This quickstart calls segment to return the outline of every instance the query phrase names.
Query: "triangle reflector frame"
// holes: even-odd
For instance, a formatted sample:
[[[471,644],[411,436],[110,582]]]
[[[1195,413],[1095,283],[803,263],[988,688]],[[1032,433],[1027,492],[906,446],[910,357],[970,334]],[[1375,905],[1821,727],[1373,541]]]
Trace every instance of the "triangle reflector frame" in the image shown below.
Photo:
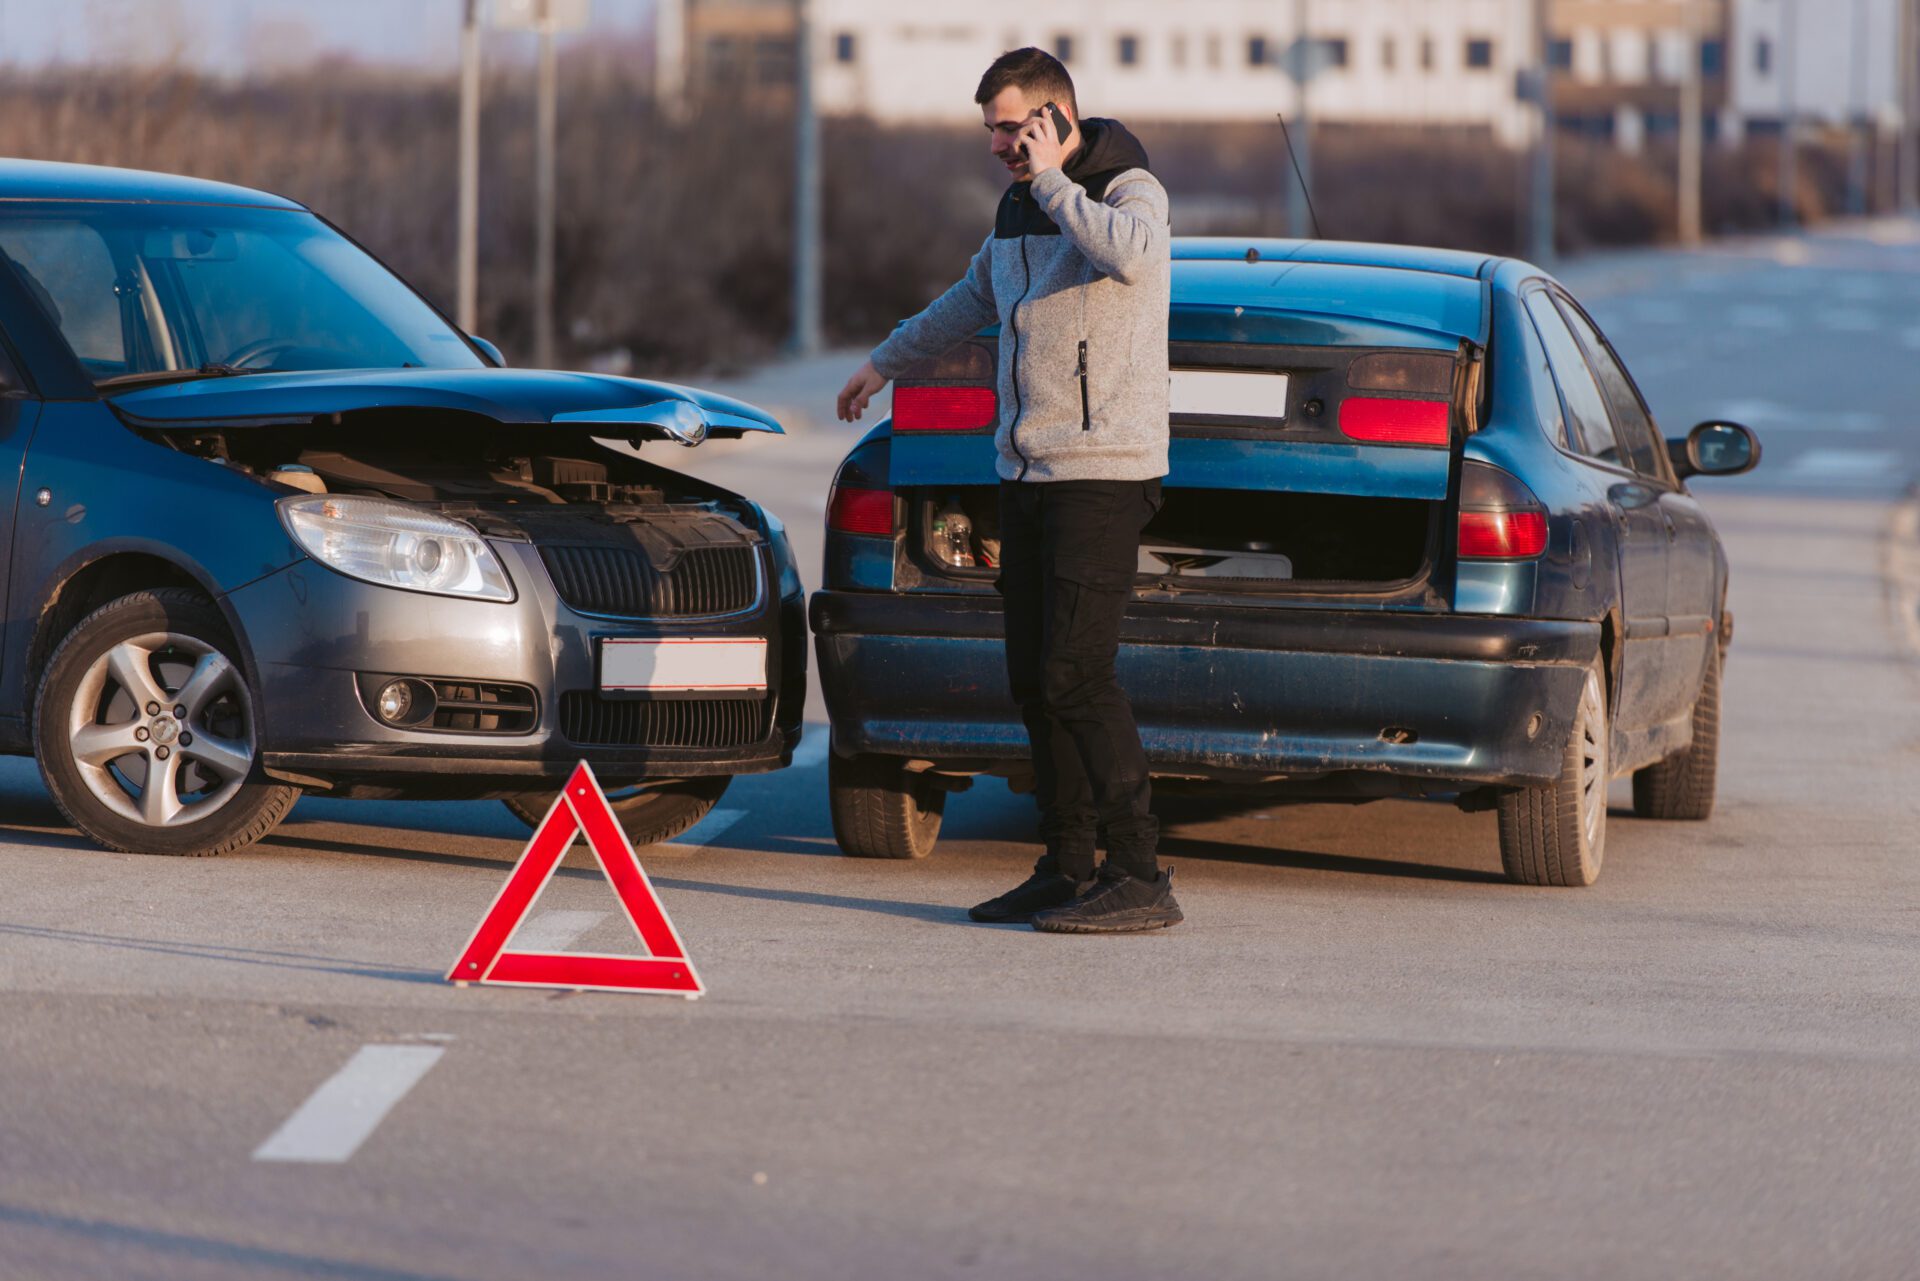
[[[450,982],[681,995],[693,1000],[705,991],[632,846],[586,761],[581,761],[545,817],[447,977]],[[649,956],[507,951],[507,943],[552,877],[576,836],[582,832]]]

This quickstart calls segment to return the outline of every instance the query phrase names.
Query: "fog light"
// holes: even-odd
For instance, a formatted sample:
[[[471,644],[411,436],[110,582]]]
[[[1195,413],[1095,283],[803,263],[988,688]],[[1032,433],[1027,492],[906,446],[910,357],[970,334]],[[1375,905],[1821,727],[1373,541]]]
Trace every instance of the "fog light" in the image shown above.
[[[413,693],[405,680],[396,680],[385,685],[379,693],[377,701],[377,713],[389,723],[400,724],[408,717],[413,705]]]

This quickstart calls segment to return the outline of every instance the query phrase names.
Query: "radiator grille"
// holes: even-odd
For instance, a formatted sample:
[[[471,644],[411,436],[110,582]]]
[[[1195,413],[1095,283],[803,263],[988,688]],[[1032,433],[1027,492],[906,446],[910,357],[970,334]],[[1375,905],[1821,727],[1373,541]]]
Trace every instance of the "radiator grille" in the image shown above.
[[[751,608],[756,602],[756,548],[749,546],[691,548],[681,555],[670,572],[657,571],[637,548],[563,544],[538,547],[558,595],[571,608],[588,613],[632,617],[681,617],[733,613]]]
[[[617,700],[600,698],[594,691],[568,691],[561,696],[561,729],[570,742],[586,745],[707,748],[741,747],[755,744],[767,736],[772,698],[696,700],[681,699]]]

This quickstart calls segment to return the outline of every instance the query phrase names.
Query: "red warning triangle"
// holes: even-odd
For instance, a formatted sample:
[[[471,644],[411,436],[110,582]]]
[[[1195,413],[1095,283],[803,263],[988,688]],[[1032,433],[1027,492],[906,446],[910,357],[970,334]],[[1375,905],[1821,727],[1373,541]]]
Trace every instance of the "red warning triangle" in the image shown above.
[[[634,850],[589,766],[582,760],[569,779],[447,977],[452,982],[674,994],[695,998],[705,991]],[[583,833],[649,955],[644,957],[602,954],[506,951],[507,942],[552,876],[577,834]]]

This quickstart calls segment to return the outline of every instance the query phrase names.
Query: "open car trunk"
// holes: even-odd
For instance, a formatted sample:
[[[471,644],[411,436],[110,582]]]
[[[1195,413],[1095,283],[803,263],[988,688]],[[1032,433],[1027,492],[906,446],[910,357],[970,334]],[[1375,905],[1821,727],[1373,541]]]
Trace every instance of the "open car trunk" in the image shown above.
[[[1204,591],[1278,596],[1384,594],[1416,590],[1432,576],[1455,499],[1461,442],[1474,421],[1481,367],[1477,348],[1464,341],[1451,350],[1383,347],[1334,347],[1213,341],[1177,341],[1172,344],[1171,471],[1163,485],[1164,506],[1144,531],[1138,565],[1140,591]],[[909,589],[952,590],[990,583],[1000,559],[997,480],[990,441],[980,432],[922,430],[915,427],[914,381],[903,380],[897,396],[891,479],[908,500]]]

